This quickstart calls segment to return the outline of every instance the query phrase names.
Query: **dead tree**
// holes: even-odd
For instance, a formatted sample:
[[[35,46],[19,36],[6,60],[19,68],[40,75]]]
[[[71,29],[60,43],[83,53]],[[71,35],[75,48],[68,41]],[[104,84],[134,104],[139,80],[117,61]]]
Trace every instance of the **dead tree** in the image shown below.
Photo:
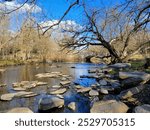
[[[94,9],[91,13],[90,11],[86,9],[86,6],[84,2],[83,6],[84,12],[88,22],[86,23],[80,31],[78,30],[64,30],[64,32],[68,32],[71,33],[69,40],[65,38],[63,46],[65,48],[69,48],[78,50],[81,49],[88,48],[89,45],[98,45],[103,47],[107,49],[109,53],[109,55],[103,57],[111,57],[111,62],[113,63],[117,62],[121,62],[125,59],[124,54],[124,53],[128,51],[126,50],[129,44],[131,44],[130,42],[130,38],[138,32],[147,28],[150,21],[150,1],[138,0],[139,1],[133,0],[126,0],[126,2],[120,5],[117,5],[117,7],[113,7],[110,11],[105,11],[101,9]],[[111,28],[118,28],[117,32],[119,32],[114,35],[110,37],[111,29],[108,34],[108,26],[110,26],[114,21],[118,25]],[[120,52],[117,51],[117,48],[113,48],[115,47],[111,45],[112,41],[118,42],[116,41],[120,40],[123,45]],[[99,14],[103,14],[103,12],[105,16],[103,19],[105,20],[99,20],[100,17]],[[109,13],[113,11],[118,13],[113,14],[113,15]],[[113,32],[116,29],[112,29]],[[120,20],[123,19],[122,21]]]

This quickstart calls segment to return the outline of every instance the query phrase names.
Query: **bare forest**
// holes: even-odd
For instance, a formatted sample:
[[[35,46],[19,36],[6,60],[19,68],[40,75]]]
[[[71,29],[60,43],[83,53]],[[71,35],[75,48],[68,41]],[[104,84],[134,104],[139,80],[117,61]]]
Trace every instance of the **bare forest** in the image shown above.
[[[15,17],[16,24],[19,23],[19,9],[23,8],[23,5],[13,10],[1,10],[0,15],[0,54],[1,60],[6,60],[11,61],[15,59],[17,62],[40,61],[55,61],[53,62],[62,61],[73,61],[86,61],[86,57],[93,57],[98,58],[99,61],[109,63],[124,62],[135,58],[139,56],[142,59],[148,58],[149,52],[149,44],[150,36],[149,32],[150,12],[150,5],[149,1],[145,0],[127,0],[123,3],[118,4],[107,8],[90,7],[89,5],[90,1],[79,0],[75,1],[71,1],[69,6],[61,17],[57,21],[50,25],[45,26],[44,24],[37,22],[35,16],[32,15],[32,11],[28,10],[26,11],[26,15],[23,21],[19,26],[17,30],[12,30],[10,26],[12,21],[12,17]],[[63,21],[66,15],[75,7],[79,7],[82,8],[82,14],[85,20],[82,26],[77,29],[73,25],[64,25],[64,27],[59,26]],[[37,2],[33,0],[31,1],[26,1],[22,4],[30,3],[34,9],[34,5]],[[56,33],[56,28],[61,28],[59,34],[61,35],[61,39]],[[43,18],[46,17],[43,12]]]

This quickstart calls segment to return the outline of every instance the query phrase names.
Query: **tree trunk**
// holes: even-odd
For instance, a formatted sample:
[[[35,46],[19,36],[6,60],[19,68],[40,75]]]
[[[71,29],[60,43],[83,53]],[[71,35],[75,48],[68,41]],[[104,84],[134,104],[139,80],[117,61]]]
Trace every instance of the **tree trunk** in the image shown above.
[[[114,47],[112,47],[107,41],[106,43],[105,41],[104,46],[108,51],[110,53],[111,59],[111,63],[113,64],[118,62],[122,62],[122,61],[118,54],[117,53],[117,52]]]

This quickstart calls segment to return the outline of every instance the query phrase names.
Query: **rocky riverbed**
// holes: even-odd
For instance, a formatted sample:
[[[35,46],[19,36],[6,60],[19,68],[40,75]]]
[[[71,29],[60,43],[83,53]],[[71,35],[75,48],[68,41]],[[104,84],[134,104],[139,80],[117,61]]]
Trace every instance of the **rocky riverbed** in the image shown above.
[[[78,76],[76,81],[73,75],[60,71],[61,69],[65,69],[60,67],[54,71],[50,67],[45,71],[39,71],[40,73],[34,74],[34,80],[14,82],[11,83],[11,91],[5,91],[0,93],[0,103],[4,105],[13,103],[14,100],[23,101],[20,103],[27,102],[34,102],[31,108],[30,103],[26,105],[21,105],[8,109],[1,110],[1,112],[18,112],[16,111],[23,112],[80,112],[103,113],[125,113],[130,112],[134,113],[143,112],[150,112],[150,94],[149,96],[150,90],[150,74],[143,72],[138,71],[134,71],[130,69],[131,65],[130,63],[119,63],[112,65],[106,65],[94,67],[87,68],[87,73],[82,73]],[[50,85],[48,81],[44,79],[57,79],[54,85]],[[0,89],[1,91],[7,87],[7,84],[2,84]],[[91,83],[86,86],[85,82],[91,79]],[[77,68],[75,66],[69,66],[72,70]],[[79,80],[84,81],[84,84],[77,82]],[[35,106],[37,111],[32,110]],[[80,74],[80,71],[76,72]]]

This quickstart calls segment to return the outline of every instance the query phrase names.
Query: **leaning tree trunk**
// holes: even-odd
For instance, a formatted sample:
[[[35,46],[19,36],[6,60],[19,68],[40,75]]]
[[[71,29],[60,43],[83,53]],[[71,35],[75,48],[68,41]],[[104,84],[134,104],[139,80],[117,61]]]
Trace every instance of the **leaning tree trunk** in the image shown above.
[[[104,46],[108,51],[110,53],[111,59],[111,64],[117,63],[118,62],[122,62],[121,58],[120,57],[114,47],[109,44],[110,43],[106,42],[105,41]]]

